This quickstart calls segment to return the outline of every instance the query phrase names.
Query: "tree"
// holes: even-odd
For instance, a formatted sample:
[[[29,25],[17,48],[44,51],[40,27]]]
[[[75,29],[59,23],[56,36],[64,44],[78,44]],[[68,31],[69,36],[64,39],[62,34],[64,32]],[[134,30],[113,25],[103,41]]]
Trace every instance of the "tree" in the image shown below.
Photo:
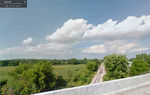
[[[150,55],[143,53],[144,54],[140,54],[136,55],[136,59],[139,59],[144,61],[150,64]]]
[[[97,63],[92,61],[88,61],[86,65],[86,68],[91,71],[96,71],[98,68],[98,64]]]
[[[52,65],[48,62],[40,61],[39,63],[35,64],[23,64],[21,65],[11,74],[12,78],[8,80],[7,85],[6,84],[3,88],[3,93],[6,94],[6,93],[8,94],[13,93],[15,95],[28,95],[32,93],[36,93],[46,91],[48,91],[60,88],[66,84],[62,84],[63,80],[64,81],[62,77],[60,76],[56,77],[56,76],[53,72],[53,70]]]
[[[105,68],[107,73],[106,74],[103,78],[105,80],[110,80],[123,78],[127,77],[128,73],[128,68],[129,68],[128,64],[128,60],[126,56],[124,55],[119,55],[113,54],[111,55],[105,56],[104,59]]]
[[[102,61],[98,59],[95,59],[91,60],[98,64],[101,64]]]
[[[73,58],[72,57],[69,61],[68,59],[68,64],[79,64],[79,61],[77,59]]]
[[[130,71],[130,76],[133,76],[141,74],[146,72],[150,70],[150,65],[142,59],[141,59],[137,58],[139,59],[134,59],[131,66]]]

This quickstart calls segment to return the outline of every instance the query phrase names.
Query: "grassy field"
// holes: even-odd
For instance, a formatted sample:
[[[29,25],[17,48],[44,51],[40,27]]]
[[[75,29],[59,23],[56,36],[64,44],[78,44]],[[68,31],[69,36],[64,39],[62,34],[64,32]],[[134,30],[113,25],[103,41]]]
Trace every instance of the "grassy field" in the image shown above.
[[[13,66],[7,66],[5,67],[0,67],[0,81],[6,79],[8,79],[9,75],[8,77],[9,72],[11,72],[17,67]]]
[[[62,75],[64,77],[62,78],[67,78],[68,71],[69,72],[70,72],[74,73],[82,69],[85,69],[86,68],[85,64],[80,64],[78,65],[55,65],[53,66],[54,70],[54,74],[55,73],[59,75]],[[11,72],[17,67],[13,66],[8,66],[4,67],[0,67],[0,81],[4,79],[8,79],[9,78],[8,74],[10,73],[8,72]]]
[[[68,72],[72,72],[73,73],[77,72],[82,69],[85,69],[86,67],[86,65],[84,64],[80,64],[78,65],[56,65],[52,67],[54,67],[54,71],[56,74],[61,75],[64,77],[62,78],[67,78]]]

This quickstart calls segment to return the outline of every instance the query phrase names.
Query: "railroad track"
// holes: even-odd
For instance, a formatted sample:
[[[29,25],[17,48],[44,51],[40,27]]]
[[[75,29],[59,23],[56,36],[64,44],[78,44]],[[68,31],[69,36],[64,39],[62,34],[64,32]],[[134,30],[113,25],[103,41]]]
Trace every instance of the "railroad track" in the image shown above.
[[[91,84],[93,84],[98,83],[103,81],[102,77],[106,74],[105,67],[104,68],[104,63],[102,63],[99,68],[96,74],[92,80]]]

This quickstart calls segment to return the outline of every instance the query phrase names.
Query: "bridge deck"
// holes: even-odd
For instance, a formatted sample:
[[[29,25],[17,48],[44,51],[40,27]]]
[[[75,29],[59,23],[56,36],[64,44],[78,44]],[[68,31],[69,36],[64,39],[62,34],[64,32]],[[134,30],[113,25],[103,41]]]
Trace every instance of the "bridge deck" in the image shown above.
[[[122,92],[115,94],[113,95],[150,95],[150,84],[148,85],[147,85],[140,87],[132,89]]]

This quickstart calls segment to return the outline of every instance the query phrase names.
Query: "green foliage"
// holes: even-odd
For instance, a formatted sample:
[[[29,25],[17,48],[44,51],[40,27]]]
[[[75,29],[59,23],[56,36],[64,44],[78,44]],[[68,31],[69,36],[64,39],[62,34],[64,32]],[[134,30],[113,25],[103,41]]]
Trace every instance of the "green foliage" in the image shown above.
[[[55,84],[56,89],[61,88],[66,86],[66,80],[64,80],[62,76],[60,76],[60,75],[56,77],[56,86]]]
[[[40,62],[36,64],[25,64],[21,65],[18,67],[16,69],[13,73],[11,73],[12,78],[9,79],[7,83],[8,84],[3,87],[3,93],[7,95],[8,94],[13,93],[15,95],[28,95],[28,94],[40,92],[53,90],[56,89],[63,87],[67,84],[64,83],[66,83],[61,76],[58,76],[58,77],[53,73],[53,69],[51,64],[47,62]]]
[[[7,85],[7,80],[1,80],[0,83],[0,95],[2,94],[1,90],[2,92],[2,88],[6,83]]]
[[[87,69],[86,68],[86,64],[79,64],[77,65],[53,65],[53,71],[57,76],[56,77],[61,75],[63,78],[64,79],[67,81],[67,87],[69,87],[76,86],[75,82],[73,85],[71,81],[72,80],[74,75],[78,73],[79,71]],[[10,77],[12,76],[9,76],[10,71],[11,72],[14,72],[14,69],[18,67],[16,66],[6,66],[4,67],[0,67],[0,78],[1,80],[6,79],[12,78]],[[23,66],[30,65],[28,64],[24,65],[26,64],[19,64]]]
[[[33,64],[44,61],[45,62],[50,62],[54,65],[58,65],[73,64],[86,64],[87,60],[86,58],[82,59],[78,60],[80,59],[71,58],[73,59],[63,60],[65,59],[61,60],[59,59],[60,60],[56,59],[51,60],[43,59],[21,59],[7,60],[0,60],[0,64],[1,68],[3,66],[18,66],[20,64]]]
[[[78,86],[88,84],[90,83],[94,75],[94,72],[92,71],[90,71],[86,69],[85,70],[81,70],[76,74],[74,75],[72,81],[74,84],[74,86]]]
[[[140,54],[136,55],[136,59],[139,59],[144,61],[150,64],[150,55],[143,53],[144,54]]]
[[[147,62],[140,58],[138,56],[136,60],[135,58],[132,62],[132,64],[130,68],[130,76],[133,76],[145,73],[145,72],[150,71],[150,66]]]
[[[94,73],[97,71],[98,67],[99,61],[95,60],[87,60],[89,61],[85,60],[87,61],[86,68],[78,71],[77,73],[73,75],[71,72],[69,73],[70,77],[74,77],[73,78],[68,80],[70,80],[70,85],[68,86],[77,86],[89,84],[94,76]]]
[[[97,67],[100,63],[100,61],[96,59],[90,59],[90,60],[85,58],[80,60],[73,58],[72,59],[66,60],[55,60],[57,59],[51,60],[26,60],[2,60],[6,63],[5,67],[0,67],[0,69],[3,68],[8,68],[8,71],[7,69],[8,73],[4,75],[8,75],[9,72],[13,72],[6,78],[8,79],[7,84],[3,85],[2,92],[6,95],[10,94],[19,95],[27,95],[31,93],[36,93],[46,91],[55,90],[53,89],[58,89],[66,87],[72,87],[86,84],[90,83],[93,77]],[[90,70],[86,69],[86,63],[92,63],[92,70]],[[18,62],[18,64],[14,66],[15,62]],[[12,67],[8,67],[9,64]],[[13,68],[11,71],[9,68]],[[53,69],[52,67],[51,65],[53,65]]]
[[[131,67],[130,68],[130,76],[135,76],[136,75],[143,74],[150,71],[150,55],[148,54],[142,53],[144,54],[140,54],[136,55],[136,58],[133,58]]]
[[[9,75],[9,73],[13,71],[16,67],[17,66],[7,66],[3,67],[0,67],[0,81],[4,80],[8,80],[6,79],[10,78]]]
[[[86,68],[86,65],[84,64],[79,64],[77,65],[53,65],[54,71],[53,69],[54,73],[57,73],[55,74],[59,75],[63,76],[64,79],[68,79],[68,77],[71,78],[73,77],[69,77],[69,73],[73,73],[74,74],[78,72],[78,71]]]
[[[1,60],[0,62],[0,66],[18,66],[20,64],[30,63],[31,64],[37,63],[37,62],[42,60],[29,59],[15,59],[13,60]]]
[[[79,61],[77,59],[73,58],[69,60],[68,59],[68,64],[79,64]]]
[[[96,59],[92,59],[94,60],[90,60],[96,63],[97,64],[101,64],[102,62],[102,60]]]
[[[86,68],[90,71],[97,71],[98,67],[98,64],[97,63],[92,61],[88,61],[86,65]]]
[[[128,68],[129,68],[128,64],[128,60],[126,56],[125,55],[121,55],[111,54],[113,55],[109,55],[105,57],[104,56],[104,60],[105,68],[107,73],[103,78],[104,81],[117,79],[124,78],[128,76]]]

